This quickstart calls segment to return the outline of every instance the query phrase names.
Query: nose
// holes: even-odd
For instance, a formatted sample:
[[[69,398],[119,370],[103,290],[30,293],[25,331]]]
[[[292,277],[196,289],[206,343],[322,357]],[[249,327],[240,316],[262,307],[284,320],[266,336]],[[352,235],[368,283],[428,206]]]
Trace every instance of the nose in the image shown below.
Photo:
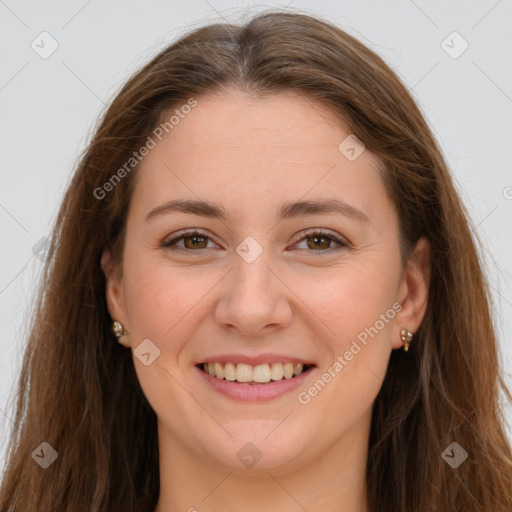
[[[219,325],[228,330],[247,336],[259,336],[283,329],[288,325],[292,317],[292,309],[289,299],[291,292],[277,272],[271,268],[264,252],[253,262],[249,263],[236,255],[233,269],[223,281],[222,295],[215,310],[215,318]]]

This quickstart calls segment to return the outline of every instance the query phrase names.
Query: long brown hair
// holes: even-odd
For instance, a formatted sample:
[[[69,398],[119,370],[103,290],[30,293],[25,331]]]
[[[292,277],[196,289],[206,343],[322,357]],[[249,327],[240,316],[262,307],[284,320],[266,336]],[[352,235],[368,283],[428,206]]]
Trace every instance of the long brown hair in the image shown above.
[[[101,199],[95,194],[147,139],[168,111],[202,94],[235,87],[259,96],[291,90],[327,105],[384,164],[384,183],[399,215],[403,257],[422,235],[431,243],[431,277],[427,312],[408,353],[394,349],[382,388],[374,403],[367,469],[367,499],[371,511],[418,512],[479,511],[508,512],[512,511],[512,453],[499,403],[500,390],[511,399],[500,372],[495,334],[490,313],[491,301],[468,218],[431,130],[404,85],[379,56],[342,30],[316,17],[282,12],[264,12],[243,25],[217,24],[197,29],[166,48],[129,79],[107,109],[71,180],[56,221],[18,385],[14,428],[1,490],[0,512],[42,512],[153,511],[159,494],[159,476],[156,416],[139,387],[131,353],[113,339],[105,298],[105,281],[99,258],[106,247],[121,261],[126,216],[136,173],[136,166]],[[45,441],[58,452],[58,459],[45,470],[32,460],[32,452]],[[469,456],[458,468],[452,468],[442,453],[455,441]]]

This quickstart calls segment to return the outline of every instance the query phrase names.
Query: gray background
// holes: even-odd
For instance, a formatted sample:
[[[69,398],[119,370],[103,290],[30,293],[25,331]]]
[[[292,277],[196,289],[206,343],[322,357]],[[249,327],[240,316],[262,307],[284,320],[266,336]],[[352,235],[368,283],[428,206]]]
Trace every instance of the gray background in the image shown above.
[[[261,10],[276,7],[319,15],[337,24],[384,57],[412,91],[439,141],[482,244],[482,254],[493,292],[502,363],[510,386],[512,365],[512,241],[510,225],[512,210],[512,80],[510,60],[512,53],[512,1],[387,1],[299,1],[281,3],[229,2],[225,0],[193,0],[177,3],[159,1],[131,2],[89,0],[61,2],[23,2],[0,0],[0,121],[1,160],[0,219],[2,246],[0,268],[1,349],[0,366],[0,463],[3,467],[7,431],[12,427],[12,395],[20,365],[33,292],[42,266],[36,252],[48,234],[67,182],[100,112],[131,73],[167,44],[192,29],[214,21],[238,22]],[[44,60],[39,54],[52,48],[50,36],[39,36],[46,30],[59,45],[55,52]],[[512,404],[503,404],[508,420],[512,425]],[[451,35],[455,30],[464,39]]]

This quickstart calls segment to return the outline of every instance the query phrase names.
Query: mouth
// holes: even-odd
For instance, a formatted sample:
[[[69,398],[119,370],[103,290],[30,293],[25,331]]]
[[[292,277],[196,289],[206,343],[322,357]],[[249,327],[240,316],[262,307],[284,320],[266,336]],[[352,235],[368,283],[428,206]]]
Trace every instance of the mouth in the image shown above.
[[[254,365],[244,363],[222,362],[205,362],[197,364],[196,367],[213,378],[243,385],[255,386],[263,386],[275,382],[294,379],[302,375],[316,366],[313,364],[306,364],[299,362],[281,362],[277,362]]]

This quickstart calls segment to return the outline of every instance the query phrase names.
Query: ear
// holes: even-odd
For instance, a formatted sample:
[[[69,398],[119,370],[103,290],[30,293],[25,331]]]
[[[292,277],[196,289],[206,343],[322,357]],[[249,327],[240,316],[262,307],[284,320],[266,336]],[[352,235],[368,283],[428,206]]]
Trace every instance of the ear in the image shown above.
[[[403,307],[396,316],[393,328],[392,346],[394,350],[403,346],[401,338],[401,330],[404,328],[415,333],[419,327],[425,314],[428,302],[428,294],[430,279],[430,242],[423,236],[417,243],[407,263],[399,289],[398,300]]]
[[[106,278],[106,300],[109,313],[112,319],[121,323],[126,331],[129,332],[129,329],[125,305],[123,281],[120,265],[115,262],[109,250],[105,250],[102,255],[101,260],[101,266]],[[125,335],[118,338],[119,343],[126,347],[130,347],[129,336]]]

